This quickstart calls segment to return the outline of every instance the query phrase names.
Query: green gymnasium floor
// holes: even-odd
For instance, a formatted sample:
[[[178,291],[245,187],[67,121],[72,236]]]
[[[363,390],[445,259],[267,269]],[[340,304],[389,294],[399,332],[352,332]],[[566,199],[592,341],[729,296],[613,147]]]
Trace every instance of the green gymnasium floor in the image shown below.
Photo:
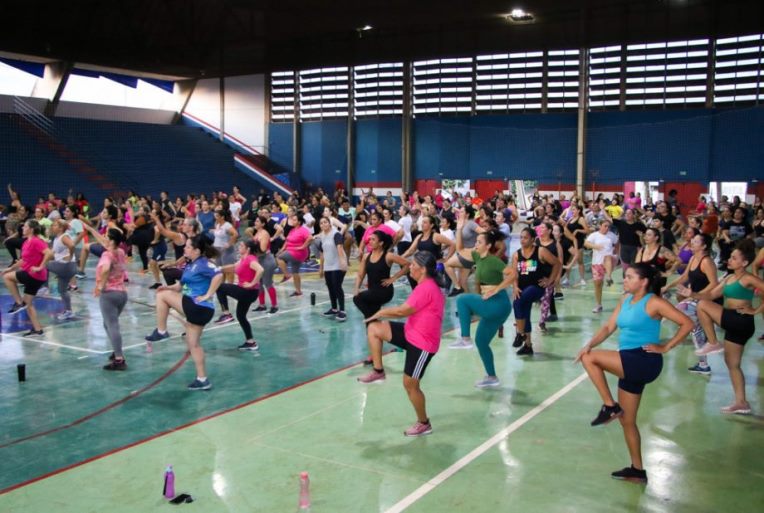
[[[184,387],[194,376],[176,320],[170,322],[171,339],[154,345],[149,354],[142,338],[155,327],[149,278],[131,274],[130,303],[121,321],[130,370],[119,374],[100,370],[109,352],[89,279],[73,300],[80,319],[59,324],[43,313],[44,338],[37,340],[3,332],[0,344],[0,512],[150,512],[170,509],[161,495],[164,467],[174,465],[177,491],[191,493],[196,502],[181,506],[184,511],[281,512],[297,510],[300,471],[310,472],[313,512],[401,511],[540,512],[758,512],[764,503],[764,407],[762,370],[764,344],[750,340],[743,359],[748,391],[755,416],[721,416],[718,408],[731,402],[732,392],[721,355],[711,356],[711,379],[686,372],[693,362],[692,343],[686,342],[667,356],[662,376],[645,390],[639,421],[650,482],[646,487],[610,479],[609,473],[630,463],[618,423],[597,429],[588,425],[600,406],[599,398],[573,357],[618,301],[617,284],[605,295],[605,314],[592,314],[592,287],[565,290],[565,300],[558,303],[560,319],[545,336],[534,331],[536,357],[521,360],[512,350],[512,316],[506,325],[507,337],[493,341],[502,388],[481,391],[472,384],[484,374],[476,351],[453,351],[444,346],[455,339],[455,300],[448,300],[442,348],[429,367],[423,382],[434,433],[412,440],[401,434],[416,418],[401,385],[403,353],[385,355],[388,378],[384,384],[367,386],[356,383],[367,348],[361,318],[347,297],[349,318],[343,325],[319,316],[329,301],[322,282],[307,277],[302,299],[287,299],[292,284],[278,286],[281,311],[272,317],[251,313],[261,356],[236,351],[243,338],[237,323],[207,328],[203,337],[212,391],[190,393]],[[27,366],[27,382],[17,382],[16,363]],[[408,285],[397,286],[395,303],[406,298]],[[50,313],[59,310],[55,299],[40,300]],[[317,292],[318,305],[310,306],[309,292]],[[757,338],[764,326],[757,318]],[[10,319],[3,313],[4,331]]]

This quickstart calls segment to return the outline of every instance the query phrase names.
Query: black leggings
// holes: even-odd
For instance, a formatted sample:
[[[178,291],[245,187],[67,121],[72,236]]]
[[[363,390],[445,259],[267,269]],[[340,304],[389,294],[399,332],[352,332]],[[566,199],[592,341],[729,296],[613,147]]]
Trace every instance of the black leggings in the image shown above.
[[[342,286],[346,272],[341,270],[336,270],[332,271],[325,271],[324,276],[331,302],[331,309],[336,310],[345,311],[345,301],[344,292]]]
[[[141,259],[142,267],[144,271],[148,270],[148,264],[149,260],[147,251],[150,247],[153,236],[153,231],[141,230],[136,230],[131,237],[129,237],[127,241],[130,246],[134,245],[138,247],[140,259]]]
[[[8,250],[14,264],[18,259],[17,251],[20,251],[22,246],[26,239],[21,237],[13,237],[11,238],[7,238],[4,242],[5,246]]]
[[[175,267],[166,268],[162,269],[162,273],[164,278],[167,285],[173,285],[181,279],[183,272],[184,271]]]
[[[230,296],[237,300],[236,317],[244,333],[247,340],[253,339],[251,326],[246,317],[249,309],[258,297],[259,289],[245,289],[237,285],[229,283],[224,283],[219,286],[216,293],[219,302],[224,311],[229,311],[227,297]]]
[[[376,287],[362,291],[358,295],[353,298],[353,302],[363,314],[364,318],[368,318],[380,310],[382,306],[392,300],[394,293],[393,285],[386,287]]]

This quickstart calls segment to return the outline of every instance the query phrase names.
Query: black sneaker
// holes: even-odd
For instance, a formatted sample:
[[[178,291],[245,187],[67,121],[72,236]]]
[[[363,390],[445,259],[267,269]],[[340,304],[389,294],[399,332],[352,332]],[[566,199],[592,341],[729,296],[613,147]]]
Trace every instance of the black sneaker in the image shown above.
[[[24,303],[20,304],[14,302],[14,303],[7,313],[12,315],[20,312],[26,309],[27,307],[28,306]]]
[[[615,403],[613,406],[609,406],[603,405],[596,418],[591,421],[591,426],[603,425],[608,423],[623,415],[623,411],[619,404]]]
[[[516,353],[516,355],[521,356],[533,356],[534,352],[532,348],[532,346],[526,345],[524,344]]]
[[[259,351],[259,346],[256,341],[252,341],[254,342],[246,342],[239,346],[238,345],[238,350],[243,351]]]
[[[267,311],[267,307],[265,305],[261,305],[259,306],[252,311],[256,312],[262,312]]]
[[[103,370],[114,371],[124,371],[127,369],[127,365],[124,359],[118,360],[115,359],[108,364],[103,366]]]
[[[36,336],[40,336],[44,334],[43,330],[35,330],[33,329],[23,334],[24,337]]]
[[[512,345],[515,348],[519,348],[523,343],[525,339],[525,337],[524,333],[517,333]]]
[[[448,295],[448,297],[455,297],[462,293],[463,293],[463,289],[459,288],[454,288]]]
[[[161,283],[155,283],[148,288],[151,290],[155,290],[162,286]]]
[[[547,322],[557,322],[558,320],[558,316],[555,314],[550,314],[547,319]]]
[[[539,322],[539,328],[541,332],[545,334],[548,333],[548,330],[545,322],[541,322],[540,324]]]
[[[637,483],[647,483],[648,480],[646,472],[644,469],[640,470],[633,467],[633,465],[611,473],[612,478],[621,480],[625,480]]]
[[[333,309],[330,309],[328,310],[322,314],[325,317],[334,317],[337,315],[338,311]]]
[[[558,293],[554,293],[554,299],[559,301],[560,300],[564,300],[564,294],[561,292],[556,292]]]
[[[345,312],[343,311],[338,311],[335,317],[335,320],[339,322],[344,322],[347,320],[347,316]]]
[[[278,308],[278,307],[273,306],[275,307],[271,307],[271,308],[268,312],[269,315],[272,315],[277,313],[279,309]]]

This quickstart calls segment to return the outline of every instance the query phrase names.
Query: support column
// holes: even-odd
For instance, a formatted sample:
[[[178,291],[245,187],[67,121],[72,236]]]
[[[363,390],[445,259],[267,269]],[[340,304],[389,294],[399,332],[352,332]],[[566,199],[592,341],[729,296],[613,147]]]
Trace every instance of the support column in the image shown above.
[[[179,109],[174,116],[172,123],[175,124],[179,123],[193,93],[198,82],[198,79],[190,79],[176,82],[176,91],[175,93],[179,98],[181,105]]]
[[[293,172],[295,173],[298,183],[293,185],[296,189],[301,190],[302,186],[301,158],[301,133],[300,102],[300,80],[299,73],[295,72],[294,80],[295,96],[293,122]]]
[[[272,106],[271,102],[272,98],[271,89],[272,86],[271,81],[271,73],[264,73],[264,115],[263,119],[264,125],[264,136],[263,149],[262,153],[267,156],[269,156],[269,132]]]
[[[352,193],[354,185],[355,167],[355,156],[356,152],[355,135],[354,96],[353,78],[354,74],[354,67],[349,67],[349,81],[350,85],[348,95],[348,117],[347,122],[346,145],[347,172],[346,175],[346,189],[348,197],[352,197]]]
[[[49,99],[44,111],[45,116],[50,117],[55,116],[56,111],[65,88],[74,66],[74,62],[56,62],[46,65],[43,80],[40,85],[35,87],[33,94],[43,96]]]
[[[401,186],[402,192],[410,192],[412,185],[411,154],[412,144],[412,133],[411,129],[412,121],[412,83],[411,62],[405,62],[403,66],[403,94],[402,117],[401,140],[401,156],[402,160],[401,175]]]
[[[222,75],[219,79],[219,87],[220,109],[220,129],[219,138],[220,142],[224,142],[225,126],[225,79]]]
[[[578,110],[577,137],[576,162],[576,192],[580,199],[584,197],[586,154],[587,119],[588,103],[588,63],[589,53],[586,47],[580,49],[579,72],[579,87]]]

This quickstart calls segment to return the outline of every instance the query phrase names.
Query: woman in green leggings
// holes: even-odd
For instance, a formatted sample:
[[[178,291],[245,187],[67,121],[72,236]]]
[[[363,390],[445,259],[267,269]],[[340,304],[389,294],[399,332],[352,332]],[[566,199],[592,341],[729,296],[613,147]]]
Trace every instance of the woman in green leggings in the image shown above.
[[[504,272],[514,273],[514,269],[507,266],[495,253],[496,247],[504,237],[498,230],[491,230],[478,235],[476,243],[471,255],[476,267],[475,279],[480,294],[461,294],[457,300],[457,308],[460,321],[461,339],[449,346],[453,349],[470,349],[473,345],[469,334],[472,315],[480,317],[475,339],[479,354],[486,372],[486,376],[474,384],[477,388],[498,387],[500,383],[495,370],[493,353],[490,347],[490,343],[511,312],[511,303],[508,295],[504,290],[513,279],[505,279]]]

